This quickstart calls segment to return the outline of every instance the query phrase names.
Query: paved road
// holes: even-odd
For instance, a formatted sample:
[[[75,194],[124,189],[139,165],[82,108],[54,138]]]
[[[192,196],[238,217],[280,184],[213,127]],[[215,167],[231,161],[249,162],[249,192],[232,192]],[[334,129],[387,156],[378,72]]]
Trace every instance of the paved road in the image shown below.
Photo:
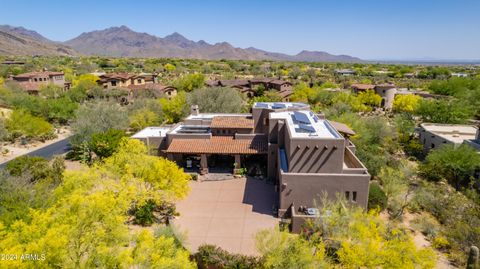
[[[54,155],[60,155],[65,153],[69,151],[70,149],[69,141],[69,137],[62,140],[60,140],[54,143],[26,154],[24,155],[33,156],[37,156],[42,157],[47,159],[51,159]],[[7,162],[0,164],[0,169],[4,168],[8,162]]]

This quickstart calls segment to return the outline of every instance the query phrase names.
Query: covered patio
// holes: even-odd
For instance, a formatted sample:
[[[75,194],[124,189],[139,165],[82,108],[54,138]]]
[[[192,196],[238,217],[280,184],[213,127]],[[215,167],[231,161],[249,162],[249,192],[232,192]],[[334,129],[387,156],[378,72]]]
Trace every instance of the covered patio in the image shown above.
[[[166,150],[167,158],[175,161],[179,165],[185,168],[186,171],[193,172],[197,172],[201,174],[206,174],[210,171],[218,172],[235,173],[253,159],[255,159],[259,162],[263,161],[266,157],[268,145],[266,140],[262,137],[251,137],[236,139],[232,136],[213,136],[208,139],[202,139],[174,138]]]

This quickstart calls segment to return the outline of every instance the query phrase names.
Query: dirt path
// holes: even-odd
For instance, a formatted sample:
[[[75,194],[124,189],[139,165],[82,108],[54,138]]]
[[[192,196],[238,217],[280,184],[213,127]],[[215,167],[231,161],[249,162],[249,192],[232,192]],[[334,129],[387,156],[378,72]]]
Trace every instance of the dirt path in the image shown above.
[[[402,223],[411,231],[413,236],[413,240],[416,246],[419,248],[431,247],[431,242],[427,240],[425,236],[420,232],[413,229],[411,223],[415,218],[416,215],[406,212],[403,217],[403,221]],[[440,269],[455,269],[458,267],[453,266],[448,260],[443,253],[442,253],[437,250],[432,248],[436,254],[437,256],[437,264],[435,268]]]

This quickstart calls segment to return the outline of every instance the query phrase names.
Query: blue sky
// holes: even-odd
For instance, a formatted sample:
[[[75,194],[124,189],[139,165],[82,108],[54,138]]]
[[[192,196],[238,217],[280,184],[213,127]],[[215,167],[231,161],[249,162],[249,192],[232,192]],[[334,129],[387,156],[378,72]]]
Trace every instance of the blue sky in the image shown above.
[[[0,23],[21,26],[34,30],[52,40],[63,41],[76,37],[79,33],[115,26],[125,25],[136,31],[149,33],[162,37],[176,31],[190,39],[197,41],[201,39],[211,43],[226,41],[235,46],[244,48],[252,46],[264,50],[294,54],[304,49],[324,51],[335,54],[346,54],[366,59],[480,59],[480,0],[365,0],[321,1],[293,0],[261,1],[209,0],[147,1],[137,0],[97,1],[85,0],[53,1],[0,0]]]

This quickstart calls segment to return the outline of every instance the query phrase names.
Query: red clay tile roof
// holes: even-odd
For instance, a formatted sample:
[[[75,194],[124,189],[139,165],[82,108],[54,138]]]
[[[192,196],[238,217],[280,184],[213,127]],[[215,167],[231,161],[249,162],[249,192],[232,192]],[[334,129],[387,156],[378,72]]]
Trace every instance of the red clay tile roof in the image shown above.
[[[334,128],[339,132],[348,135],[355,135],[356,133],[346,125],[342,123],[329,120],[329,121]]]
[[[16,76],[13,77],[16,78],[29,78],[36,77],[53,76],[57,76],[64,75],[64,73],[62,72],[54,72],[47,71],[43,72],[33,72],[20,74]]]
[[[235,139],[230,136],[213,136],[209,139],[188,139],[174,138],[166,151],[168,153],[180,153],[203,154],[263,154],[267,153],[268,145],[266,138],[263,136],[250,139]]]
[[[355,89],[362,90],[374,89],[375,85],[369,84],[361,84],[357,83],[359,84],[352,84],[351,87]]]
[[[210,127],[211,128],[234,128],[249,129],[253,129],[254,125],[253,119],[245,116],[215,116],[212,120]]]
[[[156,83],[147,83],[149,84],[135,85],[129,85],[128,88],[132,90],[155,90],[160,92],[164,92],[170,90],[176,90],[176,88],[172,86],[163,85]]]

